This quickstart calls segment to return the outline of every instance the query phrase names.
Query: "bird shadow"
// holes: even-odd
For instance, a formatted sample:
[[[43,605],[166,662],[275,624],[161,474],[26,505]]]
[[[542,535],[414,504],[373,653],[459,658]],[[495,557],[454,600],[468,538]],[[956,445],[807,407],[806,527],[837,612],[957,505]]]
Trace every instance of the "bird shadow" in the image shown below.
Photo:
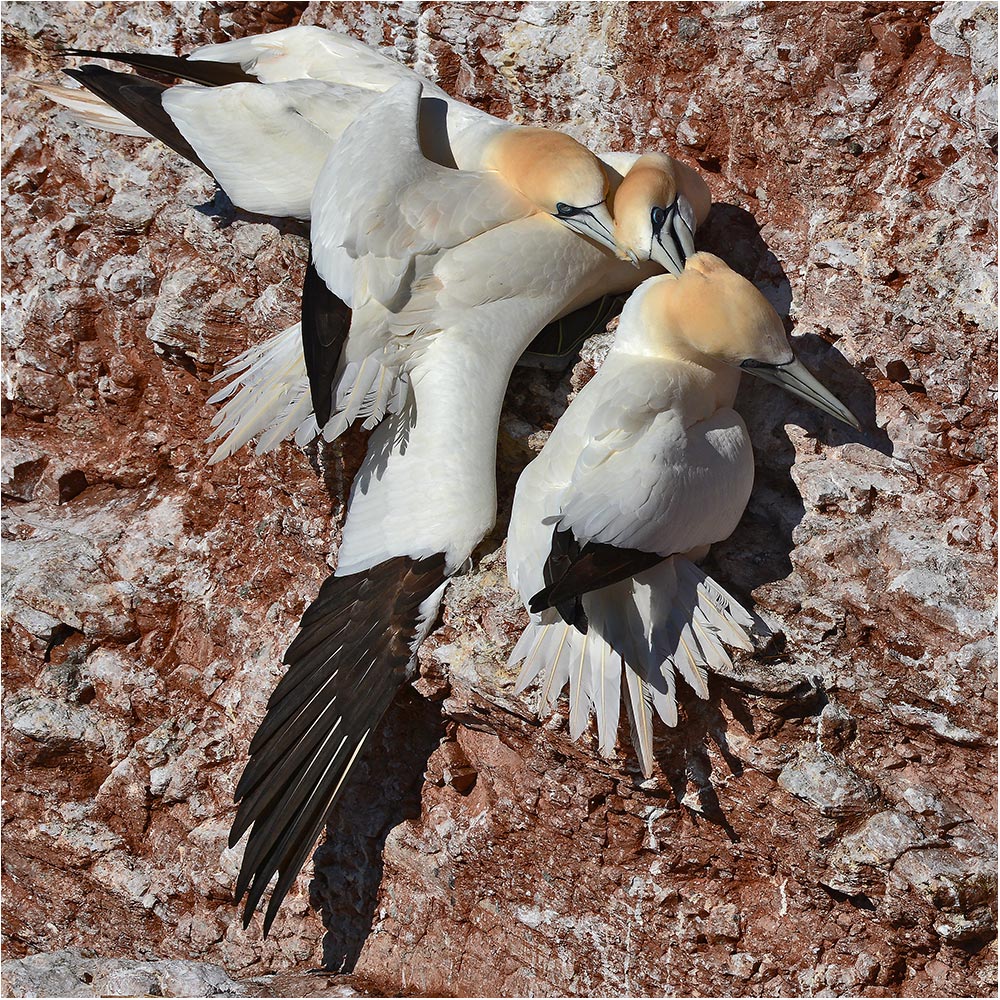
[[[401,823],[420,817],[422,780],[429,760],[444,734],[444,723],[439,702],[428,701],[406,686],[396,698],[351,771],[341,795],[327,818],[326,836],[314,855],[314,878],[310,885],[310,906],[320,911],[326,931],[323,943],[323,969],[351,973],[373,927],[383,874],[386,839]]]
[[[309,239],[310,227],[309,222],[289,217],[275,217],[245,211],[235,206],[222,188],[217,185],[212,199],[200,205],[192,206],[193,210],[214,220],[219,230],[227,229],[236,222],[270,225],[281,234],[295,236],[305,239]]]
[[[732,844],[742,840],[739,830],[732,823],[717,789],[726,786],[730,778],[741,779],[747,766],[730,745],[728,737],[733,725],[738,725],[748,736],[756,736],[759,727],[749,697],[762,697],[770,703],[762,711],[759,703],[756,715],[766,717],[769,729],[791,718],[801,719],[819,714],[828,700],[821,687],[807,683],[787,688],[780,695],[719,675],[709,677],[709,698],[702,700],[689,692],[678,697],[685,716],[680,725],[654,744],[654,756],[670,787],[669,794],[680,808],[686,811],[696,826],[703,821],[722,829]],[[713,746],[728,771],[720,780],[713,780],[716,771],[712,751]]]

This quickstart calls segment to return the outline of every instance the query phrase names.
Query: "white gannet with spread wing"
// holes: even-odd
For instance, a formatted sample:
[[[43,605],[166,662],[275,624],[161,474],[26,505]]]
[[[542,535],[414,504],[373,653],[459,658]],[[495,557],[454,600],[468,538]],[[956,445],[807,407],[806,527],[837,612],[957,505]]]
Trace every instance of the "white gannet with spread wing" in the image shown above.
[[[615,343],[596,376],[584,387],[561,418],[538,457],[525,470],[517,485],[507,543],[508,578],[531,611],[531,621],[514,649],[510,663],[523,662],[517,691],[540,677],[539,710],[547,710],[569,684],[569,731],[577,739],[595,715],[601,752],[613,753],[617,731],[623,672],[633,739],[643,774],[651,775],[653,710],[668,726],[677,724],[675,692],[678,674],[702,699],[708,696],[707,671],[731,663],[725,645],[751,650],[752,617],[692,563],[713,543],[730,536],[743,514],[753,483],[753,456],[745,425],[732,407],[742,370],[780,385],[838,419],[857,427],[856,419],[794,357],[777,314],[753,285],[712,255],[700,253],[689,259],[683,275],[651,278],[632,294],[622,313]]]
[[[413,673],[416,649],[435,617],[447,579],[463,566],[496,519],[495,452],[501,404],[512,367],[532,337],[552,318],[599,295],[633,287],[639,271],[569,228],[567,207],[599,205],[607,180],[595,158],[570,140],[537,130],[504,130],[482,143],[482,172],[449,171],[423,157],[416,135],[420,83],[397,84],[347,129],[328,160],[315,192],[312,215],[315,268],[354,307],[349,341],[360,345],[355,381],[370,356],[389,382],[405,377],[407,391],[376,428],[352,491],[336,570],[303,618],[302,629],[285,656],[289,671],[274,693],[236,793],[241,805],[232,832],[233,844],[250,828],[236,895],[247,895],[247,921],[275,874],[279,874],[264,917],[268,927],[307,854],[351,765],[401,684]]]
[[[66,71],[89,89],[81,91],[41,85],[41,89],[88,124],[123,132],[153,134],[214,176],[238,208],[263,214],[309,218],[312,194],[324,160],[343,130],[385,90],[402,81],[420,80],[415,73],[356,40],[316,27],[297,27],[200,48],[187,57],[69,49],[67,54],[108,58],[205,84],[170,87],[94,65]],[[341,351],[349,317],[349,299],[336,300],[310,272],[304,291],[308,314],[320,310],[326,328],[292,326],[235,359],[218,377],[234,379],[211,399],[224,404],[209,440],[224,438],[211,460],[219,461],[256,436],[260,453],[292,436],[302,445],[322,430],[329,441],[360,415],[371,426],[385,400],[364,402],[362,392],[340,397],[340,413],[334,413],[333,377],[355,374],[356,341]],[[615,198],[615,239],[619,254],[637,263],[652,259],[670,271],[678,271],[693,250],[693,232],[711,207],[708,189],[695,171],[666,156],[610,153],[603,157],[612,191],[626,178]],[[532,182],[532,161],[517,156],[516,142],[496,143],[499,134],[512,132],[529,146],[537,146],[537,131],[518,128],[454,99],[424,80],[420,109],[420,142],[426,157],[441,165],[476,171],[505,144],[515,154],[496,158],[510,178]],[[567,224],[607,243],[609,222],[603,207],[562,204],[553,206]],[[360,383],[384,373],[369,361]],[[549,132],[551,142],[571,140]]]

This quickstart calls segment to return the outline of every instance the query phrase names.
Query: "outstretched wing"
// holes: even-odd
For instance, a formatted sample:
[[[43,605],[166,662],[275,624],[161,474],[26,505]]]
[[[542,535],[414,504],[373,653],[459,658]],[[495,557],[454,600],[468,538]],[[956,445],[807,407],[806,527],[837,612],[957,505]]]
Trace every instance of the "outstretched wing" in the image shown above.
[[[372,729],[376,727],[395,694],[412,672],[414,643],[435,613],[445,579],[441,554],[420,561],[401,556],[354,576],[330,576],[302,618],[299,634],[284,655],[288,670],[269,699],[267,713],[250,746],[250,759],[234,793],[240,804],[230,836],[231,847],[251,828],[236,888],[236,899],[247,896],[243,924],[247,926],[273,875],[278,875],[264,918],[265,936],[284,897],[306,859],[347,776]]]

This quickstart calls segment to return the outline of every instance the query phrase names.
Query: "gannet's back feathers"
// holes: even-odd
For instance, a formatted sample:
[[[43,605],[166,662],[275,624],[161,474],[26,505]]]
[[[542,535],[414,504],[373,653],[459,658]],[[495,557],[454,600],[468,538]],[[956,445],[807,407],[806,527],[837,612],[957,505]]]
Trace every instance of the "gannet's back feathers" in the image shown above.
[[[565,424],[559,438],[573,436],[573,443],[563,456],[569,455],[568,479],[555,476],[548,486],[548,522],[571,532],[582,546],[592,541],[666,556],[708,544],[732,532],[741,515],[752,487],[752,464],[743,420],[728,405],[708,414],[670,407],[680,395],[682,384],[671,366],[613,351],[598,376],[580,392],[580,403],[574,413],[576,430]],[[733,476],[726,491],[716,488],[721,475]]]
[[[457,246],[508,221],[532,214],[535,208],[491,173],[447,169],[429,160],[422,153],[418,137],[421,81],[413,79],[401,82],[371,104],[342,134],[320,174],[312,202],[312,242],[317,270],[332,290],[358,308],[352,296],[363,293],[392,310],[399,307],[413,277],[415,256]],[[360,269],[347,262],[368,258],[367,266]]]
[[[184,57],[145,53],[104,52],[81,49],[64,49],[63,53],[70,56],[90,58],[101,58],[123,63],[139,69],[145,69],[208,86],[217,86],[245,82],[256,82],[256,77],[246,74],[238,64],[203,60],[194,61]]]
[[[209,172],[195,150],[177,128],[163,107],[162,96],[167,87],[131,74],[118,73],[96,66],[87,65],[74,69],[63,71],[97,96],[113,109],[131,121],[144,132],[153,136],[200,168]]]
[[[247,211],[308,219],[313,190],[334,141],[374,96],[364,90],[315,81],[301,80],[263,86],[244,82],[214,89],[185,84],[168,89],[161,102],[173,123],[199,155],[234,203]]]
[[[348,84],[378,92],[387,90],[402,79],[411,79],[415,74],[405,66],[354,38],[315,26],[297,26],[201,47],[190,52],[190,63],[205,60],[237,64],[259,81],[266,84],[303,79]],[[428,92],[443,97],[448,96],[434,84],[424,81]]]
[[[247,926],[273,875],[278,875],[263,919],[266,934],[282,901],[324,825],[328,813],[365,742],[403,683],[413,674],[414,650],[436,615],[445,576],[442,554],[424,560],[397,557],[358,575],[328,578],[303,617],[298,635],[284,656],[289,669],[271,696],[263,722],[250,745],[250,760],[234,794],[240,804],[229,841],[233,847],[251,826],[236,889],[237,900],[247,894],[243,926]]]

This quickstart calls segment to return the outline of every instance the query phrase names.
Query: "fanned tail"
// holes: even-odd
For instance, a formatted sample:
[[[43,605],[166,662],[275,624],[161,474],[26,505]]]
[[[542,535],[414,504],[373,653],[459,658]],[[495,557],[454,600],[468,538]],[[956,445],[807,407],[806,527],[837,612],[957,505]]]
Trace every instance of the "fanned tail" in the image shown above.
[[[568,681],[570,688],[570,706],[569,719],[571,738],[577,739],[584,733],[591,715],[596,718],[600,752],[608,757],[614,753],[620,710],[621,658],[601,636],[592,630],[585,634],[563,621],[555,609],[549,609],[533,619],[520,638],[509,659],[510,664],[523,663],[514,691],[519,694],[541,675],[537,706],[539,714],[550,712]]]
[[[230,836],[231,848],[250,829],[235,893],[237,901],[247,897],[243,918],[246,927],[272,878],[277,875],[264,916],[265,937],[282,901],[309,854],[353,764],[400,687],[413,674],[415,650],[433,622],[447,578],[443,554],[417,560],[401,555],[356,575],[330,577],[302,618],[301,630],[283,658],[289,669],[269,699],[266,715],[250,746],[250,759],[234,793],[239,806]]]
[[[401,413],[407,399],[408,379],[395,362],[397,355],[387,353],[382,356],[370,355],[361,361],[348,363],[339,379],[335,393],[335,412],[322,431],[325,440],[332,441],[357,421],[361,421],[365,429],[371,430],[389,413]]]
[[[584,595],[583,603],[589,625],[586,632],[564,622],[554,608],[535,615],[513,650],[509,664],[523,663],[515,688],[517,694],[539,679],[538,713],[549,712],[568,683],[570,736],[576,740],[584,731],[591,715],[596,719],[601,754],[613,753],[618,724],[623,680],[632,739],[643,774],[649,778],[653,768],[653,714],[672,727],[678,722],[676,691],[678,673],[699,698],[708,698],[708,674],[712,669],[730,673],[734,668],[726,646],[753,651],[752,634],[767,635],[767,627],[689,560],[677,555],[632,578]]]
[[[213,464],[231,455],[254,437],[259,437],[255,450],[258,455],[272,450],[282,441],[293,436],[300,446],[305,445],[319,433],[313,410],[303,356],[300,326],[295,324],[259,345],[250,348],[226,366],[214,379],[233,380],[209,399],[209,403],[226,403],[213,420],[214,429],[208,440],[224,439],[210,458],[209,464]]]

